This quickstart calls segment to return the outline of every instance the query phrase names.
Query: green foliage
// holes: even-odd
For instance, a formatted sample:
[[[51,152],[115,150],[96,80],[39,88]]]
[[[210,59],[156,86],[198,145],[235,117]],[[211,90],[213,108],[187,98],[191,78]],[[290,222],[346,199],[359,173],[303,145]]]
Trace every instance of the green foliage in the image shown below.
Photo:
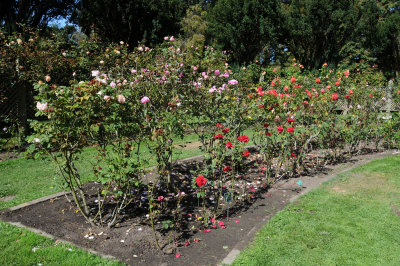
[[[0,25],[10,34],[16,31],[23,31],[21,25],[37,28],[45,28],[52,19],[60,18],[61,17],[66,18],[70,16],[76,6],[77,0],[39,0],[41,1],[33,0],[27,1],[9,0],[5,0],[0,2]]]
[[[277,44],[277,37],[280,26],[280,15],[279,2],[275,0],[271,1],[265,1],[253,0],[249,1],[237,0],[219,0],[212,9],[208,12],[208,27],[210,38],[217,41],[224,49],[231,53],[235,61],[242,63],[246,62],[249,63],[258,55],[263,51],[268,53],[269,48]]]
[[[329,64],[337,64],[342,59],[339,55],[339,51],[347,42],[356,38],[355,32],[360,15],[359,1],[354,2],[349,0],[342,1],[322,0],[309,0],[305,1],[295,0],[289,5],[284,4],[282,8],[285,19],[283,23],[284,27],[284,31],[282,37],[283,42],[294,56],[307,68],[317,68],[326,62]]]
[[[186,61],[189,62],[193,59],[193,53],[202,53],[204,48],[206,31],[207,30],[206,15],[207,13],[201,9],[200,5],[195,5],[188,8],[186,12],[186,16],[182,19],[181,23],[181,28],[183,32],[183,43],[185,48],[187,52]]]
[[[102,39],[114,42],[124,41],[132,46],[136,46],[138,42],[143,42],[147,44],[156,44],[161,42],[163,37],[167,35],[173,35],[179,33],[179,21],[184,15],[187,7],[186,3],[176,0],[148,1],[142,0],[128,1],[120,0],[100,0],[96,1],[81,1],[77,11],[75,19],[82,29],[88,36],[94,28]]]

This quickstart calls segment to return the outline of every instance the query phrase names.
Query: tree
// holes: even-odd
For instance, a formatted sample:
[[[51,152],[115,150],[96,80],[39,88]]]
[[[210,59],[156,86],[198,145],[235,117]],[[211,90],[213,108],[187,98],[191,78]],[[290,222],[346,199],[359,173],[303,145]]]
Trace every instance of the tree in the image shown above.
[[[132,45],[137,45],[137,43],[142,41],[148,44],[155,44],[161,41],[164,36],[177,34],[179,31],[179,21],[184,16],[187,6],[185,2],[177,0],[80,0],[77,11],[74,18],[78,25],[81,26],[84,33],[89,34],[93,29],[97,29],[97,33],[105,40],[117,42],[124,41]]]
[[[76,0],[2,0],[0,3],[0,23],[4,28],[8,34],[22,29],[17,25],[22,24],[29,27],[40,28],[45,28],[52,19],[62,17],[66,18],[71,15],[76,5]]]
[[[268,1],[256,0],[218,0],[213,8],[209,12],[208,20],[209,30],[208,32],[211,39],[215,39],[225,50],[231,51],[235,61],[242,63],[252,61],[265,47],[269,48],[274,46],[277,42],[277,36],[279,31],[280,17],[279,1],[275,0]]]
[[[181,27],[184,34],[183,39],[184,37],[185,47],[187,48],[192,46],[202,48],[205,42],[205,36],[207,28],[206,17],[206,11],[203,11],[200,5],[198,4],[188,8],[186,12],[186,16],[182,19],[181,23]]]
[[[328,0],[294,0],[289,4],[282,4],[282,8],[285,18],[283,35],[281,41],[287,46],[289,50],[298,60],[302,64],[307,68],[314,68],[319,67],[325,62],[336,65],[342,59],[339,52],[344,45],[349,41],[354,40],[357,29],[358,22],[361,16],[360,7],[360,1],[344,0],[340,1]]]

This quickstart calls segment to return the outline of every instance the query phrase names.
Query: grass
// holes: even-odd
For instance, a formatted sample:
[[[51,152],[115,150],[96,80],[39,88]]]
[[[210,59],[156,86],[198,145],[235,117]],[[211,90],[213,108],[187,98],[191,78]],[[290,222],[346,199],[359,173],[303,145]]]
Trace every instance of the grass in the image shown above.
[[[85,265],[124,265],[114,260],[108,260],[76,248],[74,246],[56,241],[42,236],[37,235],[27,230],[16,227],[0,221],[0,261],[2,265]]]
[[[340,175],[291,204],[269,221],[258,233],[254,241],[235,261],[234,265],[400,265],[400,156],[393,156],[371,162]]]

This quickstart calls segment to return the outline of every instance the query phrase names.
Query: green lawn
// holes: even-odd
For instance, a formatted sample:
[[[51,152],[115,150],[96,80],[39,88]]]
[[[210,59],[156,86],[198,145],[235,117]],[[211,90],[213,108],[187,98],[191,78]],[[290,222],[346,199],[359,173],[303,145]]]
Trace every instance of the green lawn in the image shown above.
[[[302,197],[296,202],[288,206],[269,221],[258,233],[254,241],[235,261],[234,265],[400,265],[400,155],[377,160],[340,175],[316,189]]]
[[[81,250],[71,245],[66,244],[41,236],[35,234],[27,230],[21,229],[0,221],[0,259],[1,265],[69,265],[73,266],[78,265],[124,265],[116,261],[104,259],[95,255]]]

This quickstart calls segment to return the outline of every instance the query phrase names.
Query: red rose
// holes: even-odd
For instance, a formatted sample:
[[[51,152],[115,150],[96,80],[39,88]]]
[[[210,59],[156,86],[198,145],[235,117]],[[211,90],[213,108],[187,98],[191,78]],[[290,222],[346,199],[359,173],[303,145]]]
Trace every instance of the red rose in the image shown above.
[[[322,95],[325,91],[325,89],[321,89],[321,90]]]
[[[400,90],[399,89],[398,94],[400,94]]]
[[[229,133],[230,129],[229,128],[225,128],[221,131],[224,133]]]
[[[202,187],[203,186],[207,183],[207,178],[206,180],[203,176],[200,176],[196,177],[196,182],[198,187]]]
[[[273,135],[269,132],[268,132],[264,135],[269,136]]]
[[[335,82],[335,86],[340,86],[340,84],[337,80],[337,82]]]
[[[250,152],[246,150],[244,152],[243,150],[243,155],[244,157],[248,157],[250,154]]]
[[[320,78],[316,78],[315,81],[316,83],[320,83],[321,82]]]
[[[333,93],[331,97],[331,99],[336,100],[338,99],[338,94],[337,93]]]
[[[291,123],[295,122],[295,121],[291,116],[289,119],[288,117],[288,122]]]
[[[293,127],[289,127],[289,129],[288,127],[286,131],[290,133],[294,133],[294,128]]]
[[[290,80],[291,84],[292,83],[296,82],[296,80],[293,76]]]
[[[226,148],[232,148],[233,146],[231,142],[227,142],[226,144]]]
[[[345,99],[350,99],[351,97],[349,94],[345,96],[347,98]]]
[[[351,90],[349,90],[349,95],[352,95],[353,93],[353,91]]]
[[[222,128],[223,126],[223,125],[218,123],[217,122],[216,127]]]
[[[374,96],[371,94],[369,94],[369,97],[372,98]]]
[[[283,132],[284,128],[283,130],[283,127],[279,126],[278,128],[277,126],[277,129],[279,133]]]
[[[225,173],[230,171],[231,169],[231,167],[229,166],[225,166],[223,169],[223,170]]]
[[[236,138],[241,142],[245,142],[246,144],[249,140],[249,137],[247,135],[243,135]]]
[[[296,153],[292,152],[291,157],[296,157],[297,156]]]
[[[264,123],[264,127],[267,128],[269,127],[269,124],[268,123]]]
[[[223,138],[222,134],[216,134],[215,136],[214,134],[214,139],[223,139]]]

